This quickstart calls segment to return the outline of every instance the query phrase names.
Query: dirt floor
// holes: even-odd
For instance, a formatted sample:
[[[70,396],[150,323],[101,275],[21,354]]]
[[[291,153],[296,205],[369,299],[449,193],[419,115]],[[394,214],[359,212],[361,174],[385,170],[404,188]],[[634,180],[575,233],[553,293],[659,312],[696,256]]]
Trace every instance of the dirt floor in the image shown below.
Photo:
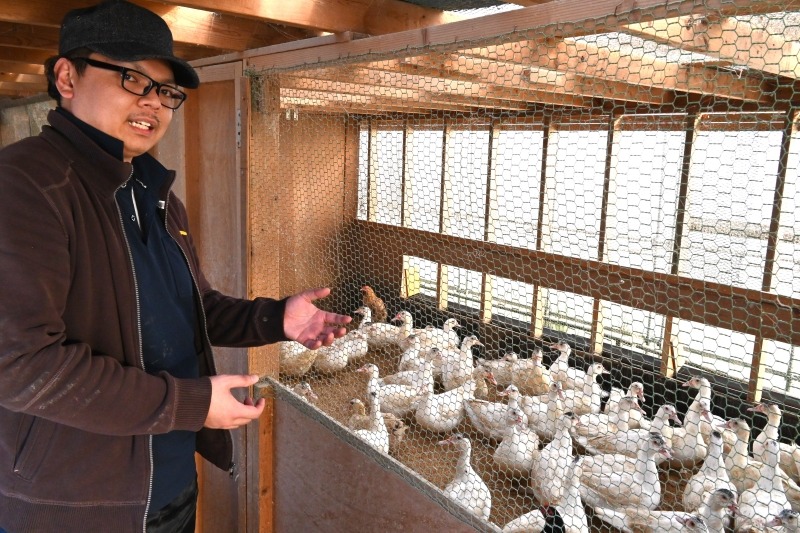
[[[290,387],[302,380],[307,381],[319,398],[314,405],[345,425],[349,415],[350,399],[359,398],[366,402],[366,374],[354,371],[366,363],[375,363],[380,368],[382,376],[395,372],[400,353],[399,349],[389,348],[368,353],[366,357],[350,363],[346,369],[333,375],[321,375],[312,370],[301,378],[282,378],[283,383]],[[538,505],[533,496],[526,490],[527,480],[509,477],[497,470],[493,462],[492,456],[496,443],[478,433],[467,420],[461,423],[456,431],[466,434],[472,442],[472,465],[485,481],[492,492],[492,511],[490,520],[501,527],[513,519],[529,511]],[[458,456],[452,448],[436,445],[440,441],[447,438],[450,434],[434,433],[417,425],[411,417],[404,420],[409,426],[404,441],[396,448],[391,450],[391,455],[438,487],[443,488],[453,477]],[[680,501],[685,484],[692,475],[692,471],[662,470],[661,474],[662,490],[661,510],[683,510]],[[591,521],[591,532],[615,532],[619,530],[604,524],[588,510]],[[502,401],[496,394],[499,389],[490,385],[489,401]]]

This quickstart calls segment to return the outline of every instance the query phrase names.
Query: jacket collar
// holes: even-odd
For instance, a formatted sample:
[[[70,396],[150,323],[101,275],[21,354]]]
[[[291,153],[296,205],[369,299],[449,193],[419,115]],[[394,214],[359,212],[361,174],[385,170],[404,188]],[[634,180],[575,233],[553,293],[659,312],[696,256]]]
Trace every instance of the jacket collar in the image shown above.
[[[95,135],[76,124],[77,118],[69,118],[65,115],[66,111],[49,111],[48,118],[52,130],[44,129],[41,136],[62,148],[77,172],[83,176],[90,176],[92,186],[104,195],[113,196],[117,189],[131,177],[132,165],[111,154],[109,150],[121,152],[121,146],[117,147],[116,143],[122,142],[97,130]],[[146,169],[159,177],[163,184],[162,191],[168,191],[174,181],[175,173],[167,169],[149,154],[146,153],[135,158],[136,167]],[[53,130],[61,135],[53,135]],[[85,128],[92,128],[87,124]],[[65,140],[69,145],[64,145]]]

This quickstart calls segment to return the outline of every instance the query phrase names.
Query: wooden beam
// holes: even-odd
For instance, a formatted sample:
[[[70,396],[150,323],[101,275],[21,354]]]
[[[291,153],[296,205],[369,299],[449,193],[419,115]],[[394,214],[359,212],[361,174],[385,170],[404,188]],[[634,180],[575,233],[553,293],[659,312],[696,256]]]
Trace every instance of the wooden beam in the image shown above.
[[[44,67],[40,64],[32,64],[20,62],[4,60],[0,60],[0,72],[10,74],[29,74],[44,75]]]
[[[412,51],[428,52],[431,46],[443,45],[452,50],[460,44],[473,48],[475,41],[487,40],[487,36],[501,36],[508,42],[530,39],[530,30],[556,24],[559,37],[579,36],[614,31],[630,24],[685,14],[716,12],[726,15],[745,13],[766,13],[800,8],[800,0],[788,0],[780,5],[768,0],[708,0],[702,6],[691,0],[642,0],[621,3],[617,0],[577,0],[568,2],[555,2],[427,28],[423,30],[412,30],[351,41],[316,49],[269,53],[247,59],[253,68],[288,68],[306,65],[322,65],[327,62],[340,61],[358,62],[363,57],[406,50],[406,55],[412,55]]]
[[[560,90],[546,84],[527,83],[514,71],[492,68],[486,71],[462,66],[433,59],[429,56],[374,62],[364,65],[364,69],[384,71],[391,78],[408,76],[411,83],[425,83],[441,91],[443,86],[475,96],[524,102],[579,107],[590,107],[594,104],[590,98]]]
[[[169,4],[192,7],[225,15],[256,18],[263,21],[297,27],[321,30],[331,32],[353,31],[376,35],[426,27],[461,20],[461,16],[396,0],[350,0],[344,4],[338,0],[301,0],[281,1],[241,0],[234,2],[220,2],[216,0],[164,0]]]
[[[132,0],[137,4],[154,12],[163,18],[169,26],[176,42],[189,43],[197,46],[240,51],[252,48],[256,48],[313,35],[306,30],[300,30],[296,28],[278,28],[264,21],[226,16],[221,16],[216,12],[141,0]],[[0,21],[46,27],[58,29],[65,14],[73,8],[84,7],[96,4],[96,0],[31,0],[24,2],[13,0],[0,0]]]
[[[58,47],[59,32],[57,28],[37,26],[32,25],[0,21],[0,46],[18,47],[25,48],[42,49],[55,51]]]
[[[289,72],[283,77],[294,77],[330,81],[338,83],[355,83],[374,87],[376,92],[381,92],[386,87],[403,91],[406,98],[412,99],[416,97],[429,98],[444,94],[452,101],[470,99],[470,106],[480,98],[484,101],[487,108],[511,108],[525,110],[530,102],[550,103],[556,105],[573,105],[577,103],[587,107],[591,104],[586,100],[538,91],[527,91],[501,87],[487,87],[483,84],[449,79],[442,77],[411,75],[394,71],[389,67],[385,69],[364,68],[346,66],[341,69],[317,69]],[[509,103],[518,104],[509,107]]]
[[[528,109],[527,104],[505,100],[494,100],[450,93],[403,87],[379,86],[359,83],[288,77],[283,77],[280,88],[306,90],[353,96],[389,98],[424,107],[429,104],[447,104],[460,105],[466,108],[504,109],[509,110],[524,111]]]
[[[412,255],[440,263],[507,278],[541,287],[563,291],[626,305],[636,302],[639,309],[796,345],[800,345],[800,299],[670,274],[658,273],[591,260],[579,259],[540,251],[523,249],[447,235],[356,220],[355,225],[362,243],[370,249],[390,250],[394,253]]]
[[[434,111],[466,112],[470,109],[463,106],[441,103],[430,103],[426,104],[419,102],[410,103],[399,99],[384,98],[371,96],[367,97],[292,89],[281,89],[281,105],[282,109],[307,107],[322,108],[328,108],[334,112],[356,114],[362,113],[366,114],[402,112],[428,114]]]
[[[530,74],[532,81],[541,82],[551,80],[573,92],[593,94],[604,99],[623,99],[657,104],[665,102],[665,90],[714,95],[722,97],[769,103],[769,98],[763,94],[760,79],[737,75],[693,64],[681,64],[676,61],[668,61],[653,54],[635,49],[623,54],[611,47],[605,47],[578,39],[567,38],[517,42],[461,51],[465,54],[518,66],[531,65]]]
[[[741,17],[727,17],[717,20],[700,15],[693,15],[646,22],[628,25],[623,31],[640,37],[688,51],[708,55],[732,67],[759,70],[770,74],[784,76],[796,79],[800,77],[800,43],[796,40],[787,40],[784,35],[772,32],[762,27],[756,27],[749,21]]]

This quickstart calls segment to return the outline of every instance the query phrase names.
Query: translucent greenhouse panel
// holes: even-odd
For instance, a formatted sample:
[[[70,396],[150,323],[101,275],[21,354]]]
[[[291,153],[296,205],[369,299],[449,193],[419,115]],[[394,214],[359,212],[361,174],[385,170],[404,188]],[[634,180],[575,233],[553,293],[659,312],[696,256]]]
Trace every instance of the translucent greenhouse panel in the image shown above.
[[[675,236],[677,205],[685,134],[681,131],[654,131],[620,131],[615,133],[609,196],[605,253],[607,262],[656,272],[669,272]]]
[[[404,265],[402,293],[404,297],[409,297],[420,294],[434,298],[436,298],[438,264],[434,262],[421,258],[413,256],[403,256]]]
[[[379,130],[374,134],[376,150],[371,155],[372,164],[371,169],[371,191],[374,191],[374,221],[381,223],[399,226],[403,223],[401,218],[402,208],[403,150],[403,138],[404,132],[400,130]]]
[[[786,343],[778,342],[767,339],[763,344],[762,359],[766,357],[772,363],[764,367],[763,381],[765,389],[786,394],[795,398],[800,398],[800,348]]]
[[[688,218],[685,225],[683,249],[681,253],[680,273],[687,276],[760,291],[762,285],[768,234],[772,212],[778,160],[782,136],[780,131],[698,131],[693,148],[688,197]]]
[[[750,368],[754,346],[754,336],[702,324],[687,320],[676,319],[678,342],[681,353],[688,363],[711,372],[724,375],[737,380],[747,382],[750,378]],[[764,358],[762,364],[771,365],[772,361],[768,358]]]
[[[494,140],[491,210],[488,232],[490,241],[522,248],[535,249],[539,208],[541,164],[543,149],[543,132],[539,130],[499,130]]]
[[[614,346],[627,349],[656,358],[660,358],[665,324],[665,316],[612,302],[603,301],[603,330],[605,343]]]
[[[542,289],[545,306],[544,328],[560,334],[574,335],[588,339],[591,329],[593,305],[593,298],[551,289]]]
[[[601,208],[605,170],[607,130],[567,130],[551,131],[548,152],[546,197],[543,229],[543,250],[553,253],[585,259],[597,259]]]
[[[496,276],[492,276],[492,315],[493,320],[502,319],[517,321],[529,326],[531,322],[531,312],[533,301],[533,295],[534,289],[532,285]]]
[[[440,127],[436,129],[409,129],[406,142],[407,148],[407,170],[405,200],[406,205],[404,226],[426,231],[439,232],[440,226],[442,170],[443,163],[442,154],[444,139],[444,130]]]
[[[446,140],[445,181],[444,202],[444,233],[455,236],[484,241],[485,228],[486,196],[488,170],[489,130],[464,130],[448,129]]]
[[[368,201],[369,179],[369,128],[362,124],[359,130],[358,176],[357,220],[368,220]]]
[[[453,304],[476,311],[480,309],[481,296],[482,292],[482,273],[473,271],[448,265],[445,270],[447,279],[447,298],[448,306]]]

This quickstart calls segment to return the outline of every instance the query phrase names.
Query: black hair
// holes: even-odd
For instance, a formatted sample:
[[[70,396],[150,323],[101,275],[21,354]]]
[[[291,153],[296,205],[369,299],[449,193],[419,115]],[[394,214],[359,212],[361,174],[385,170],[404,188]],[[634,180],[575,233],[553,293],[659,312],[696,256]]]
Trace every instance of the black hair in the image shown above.
[[[72,62],[78,74],[82,75],[86,68],[87,63],[81,59],[89,56],[93,52],[90,48],[81,47],[73,50],[65,54],[50,57],[44,63],[45,74],[47,79],[47,94],[54,99],[59,106],[61,105],[61,95],[56,86],[56,78],[54,70],[56,62],[62,58],[66,58]]]

